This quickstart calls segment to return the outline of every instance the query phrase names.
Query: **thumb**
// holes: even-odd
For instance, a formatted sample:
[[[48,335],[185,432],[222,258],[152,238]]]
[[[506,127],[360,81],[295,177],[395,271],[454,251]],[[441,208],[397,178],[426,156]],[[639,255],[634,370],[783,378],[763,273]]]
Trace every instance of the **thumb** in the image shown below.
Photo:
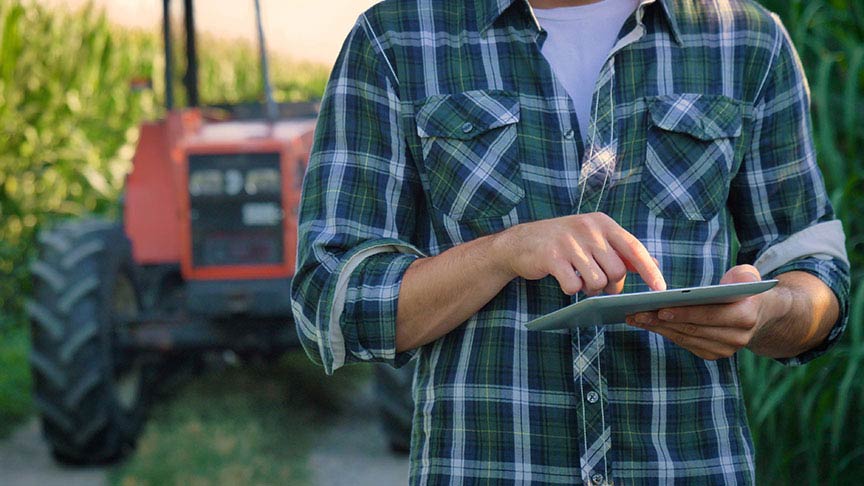
[[[738,265],[728,270],[720,280],[720,284],[742,283],[749,282],[756,282],[761,281],[761,276],[759,270],[755,267],[751,265]]]

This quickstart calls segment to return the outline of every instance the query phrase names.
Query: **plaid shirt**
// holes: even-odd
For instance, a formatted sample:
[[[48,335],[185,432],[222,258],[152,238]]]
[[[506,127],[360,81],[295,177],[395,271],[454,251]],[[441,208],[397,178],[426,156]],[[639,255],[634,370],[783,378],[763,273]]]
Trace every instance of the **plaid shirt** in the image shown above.
[[[535,282],[516,278],[467,322],[417,351],[395,353],[396,304],[404,271],[414,260],[517,224],[596,210],[603,211],[642,241],[658,262],[670,288],[717,283],[736,258],[730,253],[735,233],[740,242],[737,263],[751,263],[797,234],[834,219],[813,151],[806,81],[790,39],[777,18],[748,0],[645,0],[625,23],[596,84],[588,133],[581,135],[571,101],[539,51],[545,35],[525,0],[388,0],[360,16],[337,61],[323,101],[301,206],[298,266],[291,293],[298,332],[307,353],[329,373],[349,362],[378,361],[400,366],[416,355],[411,484],[751,484],[754,480],[754,455],[735,358],[705,361],[656,334],[621,325],[552,332],[528,332],[524,323],[573,302],[550,277]],[[764,275],[800,270],[816,275],[836,293],[844,313],[823,345],[788,362],[804,362],[824,352],[843,332],[848,290],[848,266],[841,257],[803,256]],[[624,292],[647,290],[638,276],[629,276]]]

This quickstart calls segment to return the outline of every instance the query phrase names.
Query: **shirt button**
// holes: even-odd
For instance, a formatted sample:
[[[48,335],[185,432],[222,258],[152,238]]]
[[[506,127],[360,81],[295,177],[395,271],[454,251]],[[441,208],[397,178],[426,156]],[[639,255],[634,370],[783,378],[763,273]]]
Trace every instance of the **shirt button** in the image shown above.
[[[469,122],[465,122],[461,127],[462,131],[467,134],[474,130],[474,128],[473,124]]]
[[[563,135],[565,139],[573,139],[575,135],[575,133],[573,129],[567,129],[569,130],[565,131]]]
[[[604,477],[603,475],[598,473],[599,474],[594,474],[591,479],[595,485],[601,485],[604,481]]]
[[[588,392],[586,397],[589,403],[593,404],[599,401],[599,395],[595,390],[594,392],[593,390]]]

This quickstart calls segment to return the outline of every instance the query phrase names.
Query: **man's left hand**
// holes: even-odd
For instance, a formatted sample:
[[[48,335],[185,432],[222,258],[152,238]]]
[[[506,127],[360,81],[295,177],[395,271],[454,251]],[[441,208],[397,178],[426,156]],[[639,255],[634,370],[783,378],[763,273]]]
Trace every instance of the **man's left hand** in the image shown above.
[[[629,325],[657,333],[706,360],[713,360],[729,357],[742,348],[747,346],[762,325],[770,319],[779,317],[768,309],[778,309],[775,300],[781,297],[774,292],[768,291],[763,293],[751,296],[734,303],[670,308],[652,312],[643,312],[628,316],[626,321]],[[761,275],[756,268],[750,265],[739,265],[726,272],[719,283],[724,284],[761,281]]]

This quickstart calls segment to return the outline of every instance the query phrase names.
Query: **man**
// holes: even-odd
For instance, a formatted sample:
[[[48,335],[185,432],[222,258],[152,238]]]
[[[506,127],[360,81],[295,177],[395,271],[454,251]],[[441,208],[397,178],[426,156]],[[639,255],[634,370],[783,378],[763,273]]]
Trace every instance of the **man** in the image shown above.
[[[307,353],[329,373],[351,361],[382,361],[398,367],[417,356],[411,464],[411,484],[748,484],[754,481],[753,448],[737,375],[736,352],[744,347],[790,364],[807,362],[837,341],[845,325],[848,273],[841,226],[834,218],[813,153],[806,81],[788,36],[776,17],[749,0],[607,0],[600,2],[569,0],[390,0],[362,14],[341,52],[326,92],[305,184],[300,220],[299,257],[292,295],[299,332]],[[628,324],[549,332],[528,332],[523,324],[587,295],[757,280],[773,276],[781,281],[775,289],[733,304],[671,309],[628,317]],[[733,229],[741,245],[736,262],[731,252]]]

